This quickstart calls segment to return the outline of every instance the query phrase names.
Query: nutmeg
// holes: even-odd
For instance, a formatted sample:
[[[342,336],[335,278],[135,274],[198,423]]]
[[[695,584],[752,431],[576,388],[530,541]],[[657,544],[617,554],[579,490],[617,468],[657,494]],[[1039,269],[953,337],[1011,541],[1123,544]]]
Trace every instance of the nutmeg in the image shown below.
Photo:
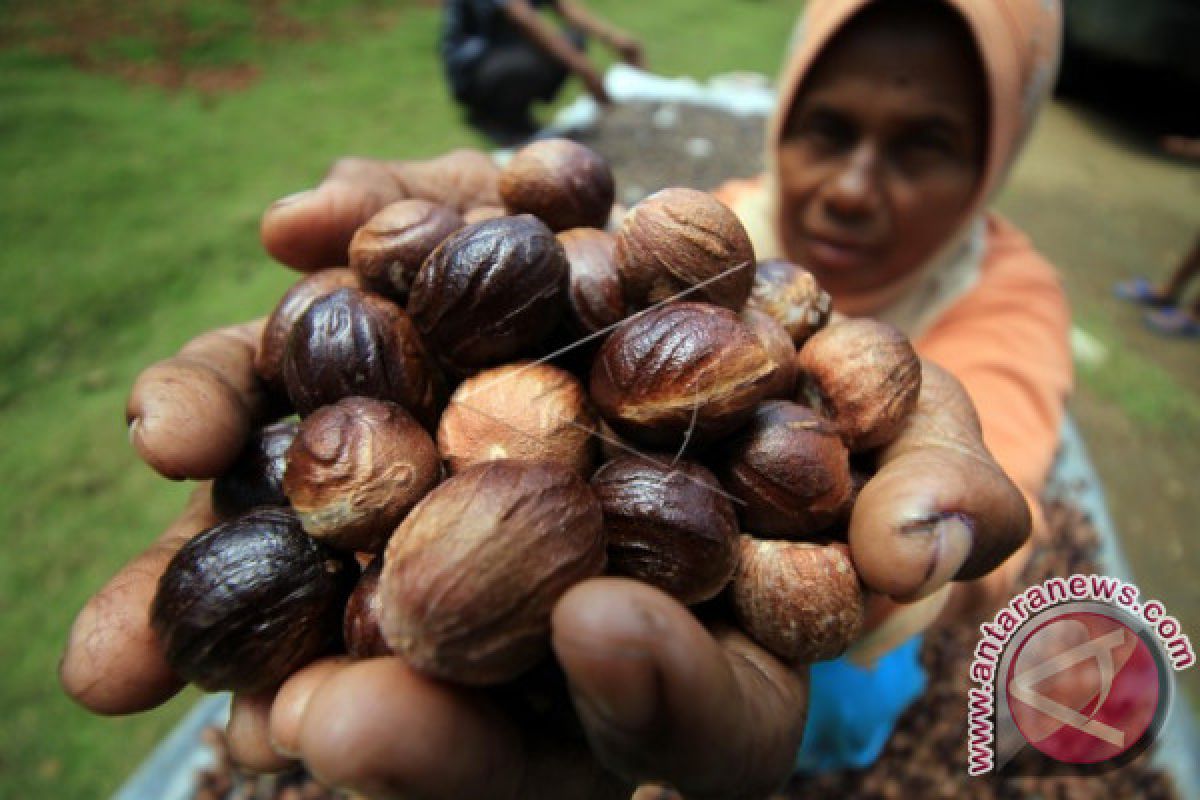
[[[787,261],[772,259],[757,263],[752,290],[746,306],[768,314],[778,321],[790,335],[795,346],[799,347],[814,333],[826,325],[832,312],[832,300],[830,295],[822,289],[813,275],[806,270]]]
[[[419,199],[406,199],[388,205],[373,216],[354,234],[349,246],[349,266],[359,277],[364,287],[394,299],[402,304],[406,301],[413,281],[423,261],[446,237],[464,225],[463,217],[446,206]]]
[[[255,370],[264,383],[279,395],[285,393],[282,375],[282,368],[288,340],[295,323],[315,300],[342,288],[360,288],[359,278],[347,268],[331,268],[310,274],[293,285],[283,296],[269,317],[263,329],[261,343],[255,358]]]
[[[453,473],[481,462],[500,459],[556,462],[571,468],[585,478],[590,475],[594,455],[596,418],[581,383],[570,373],[548,364],[524,362],[482,371],[458,386],[440,420],[437,435],[437,449]]]
[[[346,397],[332,405],[322,407],[304,419],[287,454],[283,488],[308,534],[337,548],[368,552],[380,550],[405,515],[436,483],[441,473],[435,442],[413,417],[397,404],[363,397]]]
[[[575,334],[586,335],[607,329],[622,320],[627,315],[615,259],[615,239],[612,234],[592,228],[576,228],[558,233],[558,238],[564,249],[569,269],[567,298],[568,304],[568,321]]]
[[[150,610],[152,627],[163,644],[165,658],[177,675],[209,691],[259,692],[277,685],[295,670],[340,646],[343,609],[359,572],[353,557],[338,554],[304,534],[297,517],[287,509],[260,508],[206,530],[185,544],[169,562],[159,582]]]
[[[297,423],[289,420],[269,425],[252,434],[235,462],[229,470],[215,480],[212,486],[212,504],[214,512],[222,519],[240,515],[260,506],[285,506],[289,503],[282,487],[286,453],[296,435]]]
[[[629,576],[659,587],[686,604],[700,603],[717,595],[729,581],[736,566],[739,531],[733,504],[713,474],[702,466],[685,460],[673,461],[670,456],[625,456],[608,463],[597,471],[591,482],[603,510],[610,573]]]
[[[921,364],[907,337],[890,324],[868,319],[848,319],[830,325],[812,336],[799,351],[796,361],[801,373],[799,399],[833,422],[852,453],[883,446],[896,438],[916,406],[921,382]]]
[[[844,515],[851,500],[852,490],[848,451],[833,426],[808,408],[787,401],[768,401],[757,408],[751,422],[723,448],[720,473],[724,486],[744,503],[738,509],[745,529],[756,535],[796,539],[808,537],[826,529]]]
[[[529,213],[535,215],[556,232],[578,227],[602,228],[607,222],[615,194],[615,184],[610,166],[604,158],[586,146],[568,139],[554,138],[535,141],[518,151],[500,173],[498,185],[500,195],[510,213]]]
[[[640,202],[626,215],[616,235],[616,259],[626,303],[635,310],[673,299],[712,303],[737,311],[743,307],[750,293],[755,274],[755,256],[750,238],[736,216],[711,194],[691,189],[673,188],[659,191]]]
[[[755,539],[743,534],[740,543],[740,559],[730,592],[735,614],[741,627],[757,642],[788,664],[803,664],[832,659],[842,654],[861,632],[865,613],[864,591],[846,546],[841,543],[823,544]]]
[[[618,433],[653,446],[677,446],[685,441],[706,443],[732,432],[749,418],[755,406],[769,394],[778,369],[757,337],[730,310],[706,304],[674,303],[629,318],[613,331],[598,353],[590,375],[590,391],[598,410]]]
[[[602,572],[604,564],[603,520],[596,496],[575,472],[556,464],[492,460],[467,469],[438,486],[415,507],[392,538],[386,551],[380,587],[382,632],[389,646],[415,669],[434,677],[470,685],[502,683],[522,673],[549,652],[550,616],[555,604],[571,585]]]
[[[382,566],[382,557],[376,556],[363,571],[346,605],[343,620],[343,636],[347,652],[352,658],[361,659],[393,655],[392,651],[383,638],[379,623],[380,601],[378,589]]]
[[[756,336],[765,348],[771,360],[777,368],[767,396],[771,398],[789,399],[793,397],[795,389],[797,372],[796,359],[796,350],[788,333],[773,317],[756,309],[747,307],[739,315],[741,320]]]
[[[461,214],[475,207],[502,205],[496,188],[500,170],[491,156],[483,151],[469,148],[459,148],[427,160],[398,162],[391,165],[391,172],[403,196],[426,200],[450,207]]]
[[[455,232],[433,251],[419,271],[409,299],[408,311],[426,341],[452,373],[461,376],[535,352],[544,337],[553,329],[562,314],[568,267],[562,247],[549,229],[533,216],[523,215],[482,222]]]
[[[442,401],[440,379],[427,355],[420,337],[407,314],[385,298],[355,289],[341,289],[313,302],[296,323],[289,339],[283,366],[283,374],[289,397],[301,417],[347,396],[366,396],[398,403],[432,431]]]

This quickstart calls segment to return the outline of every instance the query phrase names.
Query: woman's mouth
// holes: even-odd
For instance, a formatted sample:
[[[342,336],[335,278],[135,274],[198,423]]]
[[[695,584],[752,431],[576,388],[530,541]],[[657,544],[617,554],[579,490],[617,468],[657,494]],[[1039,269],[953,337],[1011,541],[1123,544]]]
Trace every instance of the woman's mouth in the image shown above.
[[[866,266],[870,259],[870,249],[862,244],[845,240],[840,240],[808,234],[802,240],[806,256],[812,261],[814,267],[840,271],[856,269]]]

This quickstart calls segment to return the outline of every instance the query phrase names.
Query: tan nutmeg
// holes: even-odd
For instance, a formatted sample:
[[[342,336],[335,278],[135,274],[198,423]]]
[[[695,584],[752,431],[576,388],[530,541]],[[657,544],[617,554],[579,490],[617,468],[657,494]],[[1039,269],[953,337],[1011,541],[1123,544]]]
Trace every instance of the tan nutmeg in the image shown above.
[[[788,664],[803,664],[832,659],[842,654],[861,634],[865,612],[865,594],[847,547],[843,543],[820,544],[755,539],[743,534],[740,543],[740,557],[730,594],[735,614],[740,626],[756,641]]]
[[[752,291],[746,307],[763,311],[776,319],[790,335],[795,346],[800,347],[810,336],[828,323],[832,310],[832,300],[830,295],[822,289],[813,275],[802,268],[783,260],[771,259],[757,263]]]
[[[711,194],[691,189],[673,188],[662,190],[644,199],[627,214],[616,234],[616,258],[626,302],[634,311],[671,299],[710,303],[738,311],[743,307],[750,294],[755,274],[755,257],[751,240],[737,217]]]
[[[378,551],[412,507],[437,483],[441,467],[433,440],[417,421],[398,404],[361,397],[347,397],[330,406],[322,407],[304,419],[287,454],[283,487],[307,534],[338,548],[359,551]]]
[[[812,336],[799,351],[796,361],[800,371],[798,399],[834,423],[852,453],[882,447],[896,438],[916,406],[921,383],[920,361],[907,337],[890,324],[868,319],[848,319],[830,325]]]
[[[501,683],[520,675],[550,652],[550,617],[555,604],[572,585],[601,573],[605,562],[603,523],[599,502],[587,484],[573,471],[556,464],[491,460],[445,480],[416,506],[393,536],[386,551],[380,585],[382,630],[388,646],[417,671],[443,680],[479,686]]]
[[[443,205],[420,199],[405,199],[385,206],[356,231],[350,243],[348,253],[350,269],[357,274],[365,287],[396,300],[402,304],[406,301],[414,279],[424,260],[445,238],[464,225],[464,219],[455,211]]]
[[[452,472],[458,472],[477,463],[500,459],[562,463],[585,478],[590,474],[596,445],[593,433],[597,424],[583,385],[570,373],[548,364],[521,362],[482,371],[458,386],[440,420],[437,435],[438,450]]]
[[[603,228],[608,219],[615,195],[615,184],[610,166],[604,158],[588,147],[568,139],[552,138],[535,141],[518,151],[500,173],[498,185],[499,192],[508,211],[514,214],[529,213],[539,218],[556,232],[578,227]]]

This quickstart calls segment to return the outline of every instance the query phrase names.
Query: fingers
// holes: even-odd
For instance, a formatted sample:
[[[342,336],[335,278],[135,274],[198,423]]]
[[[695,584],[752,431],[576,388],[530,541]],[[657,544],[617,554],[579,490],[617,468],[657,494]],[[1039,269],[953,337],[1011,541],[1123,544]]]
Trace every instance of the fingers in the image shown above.
[[[233,760],[242,767],[253,772],[262,773],[279,772],[292,766],[294,761],[279,753],[272,747],[268,731],[269,719],[275,695],[273,691],[253,695],[237,694],[233,697],[227,729],[227,738],[230,754]]]
[[[320,660],[301,669],[288,678],[278,690],[270,711],[268,737],[274,750],[284,756],[294,758],[298,755],[301,725],[311,697],[324,682],[337,673],[350,662],[348,658],[339,657]]]
[[[266,210],[260,224],[260,237],[268,253],[283,264],[304,272],[347,264],[347,248],[355,231],[384,206],[406,196],[390,163],[365,159],[348,158],[339,160],[317,188],[291,195],[278,201]]]
[[[789,776],[803,729],[807,703],[806,683],[800,673],[789,670],[739,632],[724,630],[712,635],[681,605],[655,588],[631,581],[605,578],[586,582],[570,590],[556,608],[553,620],[553,643],[594,751],[604,764],[630,781],[668,782],[689,798],[764,797]]]
[[[263,324],[261,319],[246,324],[224,328],[201,335],[184,346],[178,354],[143,369],[131,389],[126,412],[131,442],[146,463],[169,479],[212,479],[222,474],[238,455],[252,427],[266,407],[266,396],[252,367]]]
[[[84,606],[72,626],[59,668],[60,681],[67,694],[93,712],[103,714],[127,714],[156,707],[170,698],[182,687],[182,682],[167,665],[160,642],[149,625],[149,610],[160,577],[172,557],[185,542],[217,521],[212,516],[208,485],[196,489],[183,513],[155,544],[124,567]]]
[[[881,452],[878,473],[864,486],[853,511],[848,535],[852,556],[866,586],[902,601],[924,598],[951,580],[974,580],[999,565],[1029,537],[1031,522],[1029,508],[1020,492],[986,450],[975,411],[959,382],[943,370],[923,361],[923,381],[917,409],[901,436]]]

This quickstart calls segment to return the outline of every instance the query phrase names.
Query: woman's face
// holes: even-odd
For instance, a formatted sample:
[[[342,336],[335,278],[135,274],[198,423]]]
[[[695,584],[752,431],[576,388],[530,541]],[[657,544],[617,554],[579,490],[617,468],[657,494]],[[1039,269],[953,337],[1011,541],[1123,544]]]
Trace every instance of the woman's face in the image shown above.
[[[986,136],[986,97],[982,69],[970,42],[952,26],[875,25],[866,23],[847,27],[822,54],[808,76],[786,123],[779,153],[783,246],[791,259],[810,270],[831,294],[878,289],[913,273],[959,228],[981,178]]]

